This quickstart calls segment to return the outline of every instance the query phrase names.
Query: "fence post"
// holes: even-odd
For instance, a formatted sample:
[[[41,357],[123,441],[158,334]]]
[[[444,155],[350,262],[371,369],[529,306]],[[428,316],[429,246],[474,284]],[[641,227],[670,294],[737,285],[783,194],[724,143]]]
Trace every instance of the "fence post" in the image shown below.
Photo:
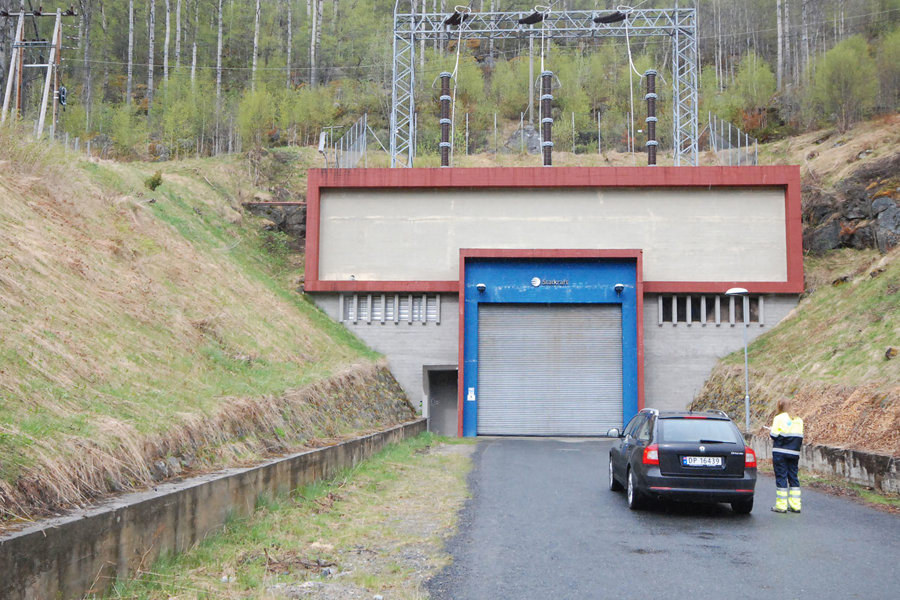
[[[465,154],[468,155],[469,153],[469,113],[465,113]]]
[[[597,121],[598,143],[598,155],[602,156],[601,141],[601,114],[598,109],[597,116]]]
[[[732,126],[730,122],[728,124],[728,142],[729,154],[728,152],[729,160],[729,166],[732,166],[732,151],[733,147],[732,140]]]
[[[573,110],[571,114],[572,122],[572,133],[573,137],[572,142],[572,151],[573,155],[575,154],[576,150],[575,137],[576,139],[575,124],[575,117],[574,112]]]
[[[520,112],[520,140],[521,154],[525,154],[524,126],[524,112]]]
[[[494,150],[496,154],[499,151],[497,133],[497,114],[495,111],[494,116]]]

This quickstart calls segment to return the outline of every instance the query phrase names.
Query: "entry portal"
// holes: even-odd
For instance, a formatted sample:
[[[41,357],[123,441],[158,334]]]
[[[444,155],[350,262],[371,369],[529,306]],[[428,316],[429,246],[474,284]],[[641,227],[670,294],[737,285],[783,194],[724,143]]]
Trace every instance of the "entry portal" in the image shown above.
[[[478,397],[477,431],[479,435],[548,435],[575,436],[604,434],[610,427],[621,427],[623,421],[622,330],[621,304],[518,304],[481,304],[478,318]]]

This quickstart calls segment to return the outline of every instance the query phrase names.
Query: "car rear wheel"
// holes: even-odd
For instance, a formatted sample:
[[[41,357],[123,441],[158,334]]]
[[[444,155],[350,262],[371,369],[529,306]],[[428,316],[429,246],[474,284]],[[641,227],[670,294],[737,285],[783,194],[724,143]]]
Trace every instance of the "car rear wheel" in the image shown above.
[[[610,455],[609,464],[609,489],[612,491],[621,491],[623,488],[622,484],[617,481],[614,476],[614,470],[612,458]]]
[[[753,505],[753,496],[748,499],[744,499],[731,502],[732,511],[738,514],[748,514],[752,511]]]
[[[628,506],[631,510],[638,510],[643,508],[645,502],[641,493],[637,488],[635,478],[633,471],[629,467],[627,475],[627,493],[626,491]]]

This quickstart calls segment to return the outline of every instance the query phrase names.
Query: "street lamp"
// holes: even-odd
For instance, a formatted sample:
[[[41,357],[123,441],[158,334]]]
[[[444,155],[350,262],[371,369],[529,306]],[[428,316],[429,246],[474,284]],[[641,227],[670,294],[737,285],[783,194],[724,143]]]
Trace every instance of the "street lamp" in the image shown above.
[[[749,433],[750,429],[750,413],[749,380],[748,354],[747,323],[747,315],[743,313],[743,317],[744,324],[742,322],[744,350],[745,395],[744,399],[745,407],[745,431]],[[749,292],[744,288],[730,288],[725,293],[726,296],[742,298],[748,296]]]

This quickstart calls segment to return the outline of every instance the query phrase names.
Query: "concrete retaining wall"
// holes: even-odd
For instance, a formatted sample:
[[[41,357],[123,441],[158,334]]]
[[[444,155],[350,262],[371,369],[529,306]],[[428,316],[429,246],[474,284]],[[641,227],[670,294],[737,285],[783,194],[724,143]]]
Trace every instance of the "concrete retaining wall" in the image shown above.
[[[332,475],[367,458],[385,446],[426,431],[426,420],[420,419],[377,433],[324,448],[275,459],[251,468],[231,469],[175,483],[162,484],[150,490],[119,497],[92,508],[36,524],[20,531],[0,537],[0,599],[80,598],[89,593],[100,593],[115,581],[147,568],[162,553],[182,552],[221,528],[229,516],[251,514],[259,495],[281,493]]]
[[[864,485],[883,492],[900,493],[900,475],[898,471],[900,460],[894,457],[866,452],[825,446],[805,445],[802,449],[800,467],[810,471],[842,478],[854,483]],[[772,440],[767,436],[754,436],[751,440],[751,446],[760,458],[771,458]]]

